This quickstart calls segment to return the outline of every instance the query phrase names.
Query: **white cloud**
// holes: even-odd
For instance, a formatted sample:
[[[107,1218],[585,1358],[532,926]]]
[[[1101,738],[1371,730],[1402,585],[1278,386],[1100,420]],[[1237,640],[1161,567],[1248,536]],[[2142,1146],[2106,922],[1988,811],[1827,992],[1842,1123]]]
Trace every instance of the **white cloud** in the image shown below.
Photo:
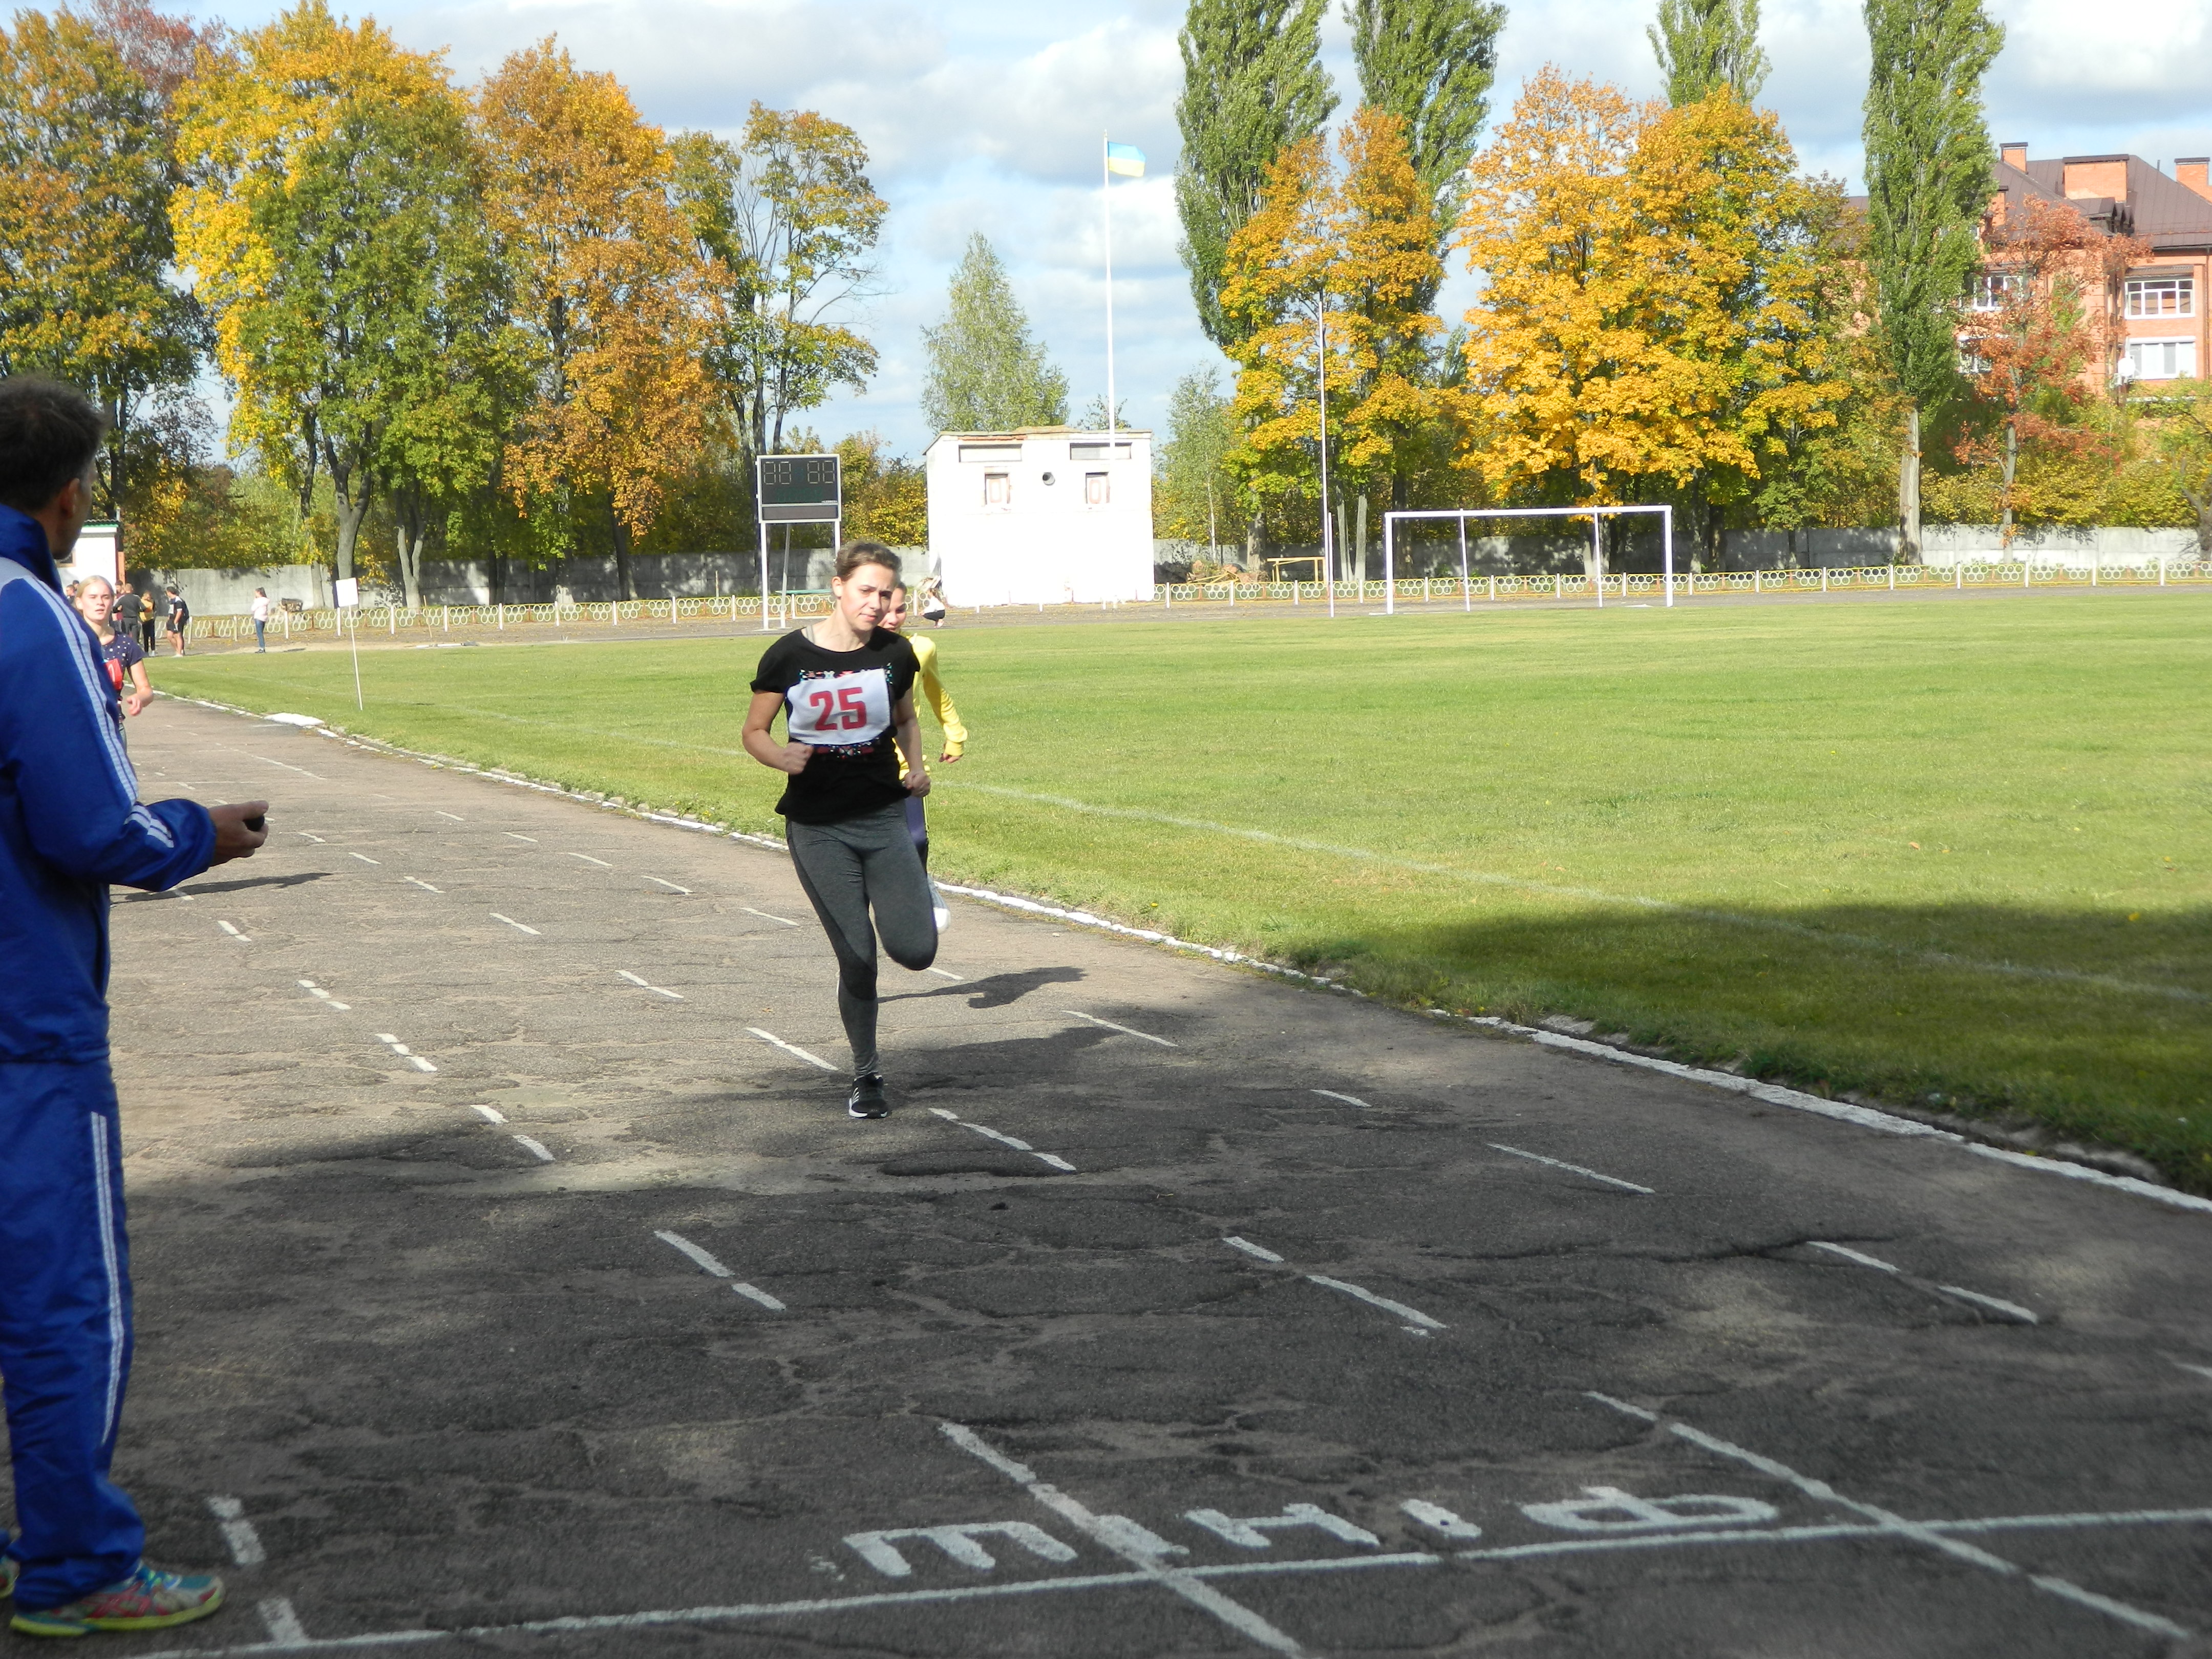
[[[892,206],[884,249],[885,287],[864,319],[883,363],[866,396],[842,398],[805,420],[828,436],[872,424],[910,453],[927,441],[915,406],[921,374],[919,329],[940,310],[945,278],[973,230],[992,237],[1041,336],[1068,373],[1078,407],[1103,388],[1103,297],[1096,148],[1103,129],[1147,151],[1152,176],[1115,186],[1115,312],[1119,388],[1136,422],[1160,423],[1173,381],[1189,368],[1221,361],[1198,329],[1176,246],[1170,175],[1179,143],[1172,108],[1180,87],[1179,0],[1133,0],[1081,9],[959,0],[463,0],[378,13],[410,46],[447,46],[456,75],[472,80],[510,52],[556,32],[581,64],[619,75],[649,118],[665,126],[735,130],[755,99],[775,107],[812,107],[854,126],[871,147],[872,178]],[[2008,44],[1987,87],[1993,136],[2029,141],[2036,156],[2127,150],[2157,159],[2212,152],[2212,103],[2203,93],[2203,66],[2212,55],[2212,10],[2200,0],[2136,0],[2120,31],[2088,0],[2006,0]],[[1860,124],[1868,57],[1858,0],[1766,0],[1762,34],[1775,68],[1761,100],[1784,117],[1804,165],[1858,183]],[[1661,86],[1644,32],[1657,0],[1510,0],[1493,116],[1509,108],[1523,77],[1547,62],[1653,97]],[[1323,57],[1347,106],[1357,90],[1345,27],[1331,3]],[[276,3],[209,7],[247,27],[267,19]],[[1468,279],[1455,275],[1444,290],[1447,322],[1472,297]]]

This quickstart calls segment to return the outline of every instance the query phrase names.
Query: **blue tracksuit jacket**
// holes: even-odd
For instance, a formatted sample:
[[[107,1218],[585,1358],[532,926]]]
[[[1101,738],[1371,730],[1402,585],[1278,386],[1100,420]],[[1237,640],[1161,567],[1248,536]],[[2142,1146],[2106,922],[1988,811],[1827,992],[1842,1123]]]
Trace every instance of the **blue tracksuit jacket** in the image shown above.
[[[130,1501],[107,1478],[131,1358],[130,1293],[116,1103],[107,1061],[108,884],[164,890],[207,867],[215,829],[205,809],[185,799],[140,804],[136,775],[123,747],[121,711],[90,628],[66,605],[42,527],[22,514],[0,506],[0,1384],[4,1384],[19,1534],[8,1550],[19,1561],[18,1607],[52,1608],[127,1575],[139,1557],[144,1531]]]

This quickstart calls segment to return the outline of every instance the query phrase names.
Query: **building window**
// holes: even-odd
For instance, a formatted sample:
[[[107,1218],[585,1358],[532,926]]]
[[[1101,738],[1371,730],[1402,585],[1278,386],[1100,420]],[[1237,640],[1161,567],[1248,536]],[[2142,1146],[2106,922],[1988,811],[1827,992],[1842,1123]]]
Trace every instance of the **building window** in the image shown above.
[[[1990,366],[1989,361],[1981,356],[1978,349],[1978,342],[1968,340],[1959,343],[1959,372],[1966,375],[1978,375],[1988,373]]]
[[[2120,371],[2123,379],[2152,380],[2192,377],[2196,373],[2196,342],[2190,337],[2162,339],[2131,339],[2126,343]]]
[[[1104,472],[1088,472],[1085,478],[1085,502],[1087,507],[1103,507],[1110,501],[1110,476]]]
[[[2194,315],[2192,276],[2179,276],[2128,279],[2124,285],[2124,314],[2129,318],[2186,317]]]
[[[1006,508],[1011,506],[1011,475],[1005,472],[987,472],[984,477],[984,503],[987,507]]]
[[[2010,273],[1985,271],[1976,276],[1969,303],[1969,309],[1978,312],[1992,312],[2001,309],[2011,301],[2018,276]]]
[[[1072,461],[1097,463],[1112,460],[1129,460],[1133,454],[1133,444],[1128,441],[1086,441],[1070,443],[1070,458]]]

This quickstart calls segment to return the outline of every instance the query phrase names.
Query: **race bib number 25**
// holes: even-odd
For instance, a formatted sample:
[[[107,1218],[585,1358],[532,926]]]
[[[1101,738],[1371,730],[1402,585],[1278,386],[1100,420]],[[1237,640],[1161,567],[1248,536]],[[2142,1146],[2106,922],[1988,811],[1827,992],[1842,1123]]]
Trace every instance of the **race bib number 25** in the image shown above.
[[[891,713],[887,671],[875,670],[813,678],[800,681],[786,694],[789,740],[817,746],[848,746],[871,744],[890,726]]]

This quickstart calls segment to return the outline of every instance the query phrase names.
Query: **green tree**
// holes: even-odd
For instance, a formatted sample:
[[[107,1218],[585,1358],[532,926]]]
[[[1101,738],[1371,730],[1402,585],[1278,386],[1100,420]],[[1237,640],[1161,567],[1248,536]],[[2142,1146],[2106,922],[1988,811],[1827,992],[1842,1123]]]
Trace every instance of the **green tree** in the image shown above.
[[[1239,445],[1240,434],[1229,398],[1221,392],[1218,370],[1202,368],[1185,374],[1177,381],[1169,399],[1169,441],[1155,452],[1154,522],[1156,536],[1216,544],[1244,540],[1247,518],[1232,475],[1224,464]]]
[[[1284,148],[1319,133],[1336,106],[1336,98],[1319,59],[1318,28],[1327,0],[1191,0],[1179,40],[1185,81],[1176,108],[1182,150],[1176,186],[1185,262],[1200,321],[1209,338],[1225,350],[1243,337],[1219,300],[1231,240],[1257,210],[1271,166]]]
[[[1899,495],[1904,557],[1917,558],[1920,541],[1920,475],[1923,423],[1952,408],[1961,394],[1956,323],[1969,282],[1982,260],[1978,231],[1990,194],[1993,154],[1984,118],[1980,83],[2003,43],[2003,29],[1988,17],[1978,0],[1863,0],[1873,59],[1863,122],[1868,208],[1867,251],[1877,329],[1905,405]]]
[[[2212,559],[2212,379],[2179,380],[2148,389],[2143,399],[2160,417],[2155,443],[2172,485],[2193,512],[2200,558]]]
[[[887,206],[868,180],[866,147],[850,127],[809,111],[773,112],[756,102],[738,145],[701,133],[681,134],[672,143],[675,198],[691,233],[717,314],[706,364],[735,426],[743,458],[781,451],[787,417],[821,404],[838,385],[862,392],[878,362],[872,344],[835,317],[868,292],[877,272],[874,252]]]
[[[1702,100],[1717,90],[1727,88],[1740,102],[1754,100],[1771,66],[1758,40],[1759,0],[1661,0],[1656,26],[1646,29],[1664,79],[1669,104],[1679,108]]]
[[[848,538],[873,539],[896,548],[923,547],[928,542],[927,477],[922,465],[890,453],[881,434],[872,429],[848,435],[834,447],[840,457],[844,499],[843,532]]]
[[[1464,173],[1488,110],[1488,95],[1495,79],[1496,40],[1506,20],[1505,6],[1487,0],[1346,0],[1344,16],[1351,29],[1364,106],[1396,115],[1404,123],[1412,165],[1436,210],[1440,239],[1455,224],[1467,188]],[[1422,310],[1433,304],[1434,287],[1420,298]]]
[[[219,365],[238,396],[231,440],[293,478],[305,504],[319,471],[333,486],[337,575],[352,576],[361,526],[374,499],[396,480],[480,477],[489,400],[477,377],[497,343],[493,262],[464,107],[435,58],[400,51],[374,24],[343,25],[317,0],[309,0],[241,41],[241,55],[213,76],[185,90],[180,145],[196,180],[175,204],[181,249],[216,322]]]
[[[1002,262],[986,237],[976,232],[949,283],[946,315],[938,325],[922,331],[928,364],[921,402],[924,416],[937,431],[1004,431],[1024,426],[1061,424],[1067,416],[1067,378],[1049,359],[1042,343],[1031,341],[1028,319],[1012,291]]]
[[[81,386],[103,406],[112,428],[102,469],[100,509],[118,515],[166,468],[191,464],[162,440],[177,422],[153,418],[162,406],[175,402],[195,375],[204,342],[204,320],[191,296],[167,280],[175,248],[167,207],[176,178],[166,98],[130,64],[123,48],[95,23],[64,10],[51,17],[32,10],[16,13],[13,32],[0,31],[0,373],[47,372]]]

